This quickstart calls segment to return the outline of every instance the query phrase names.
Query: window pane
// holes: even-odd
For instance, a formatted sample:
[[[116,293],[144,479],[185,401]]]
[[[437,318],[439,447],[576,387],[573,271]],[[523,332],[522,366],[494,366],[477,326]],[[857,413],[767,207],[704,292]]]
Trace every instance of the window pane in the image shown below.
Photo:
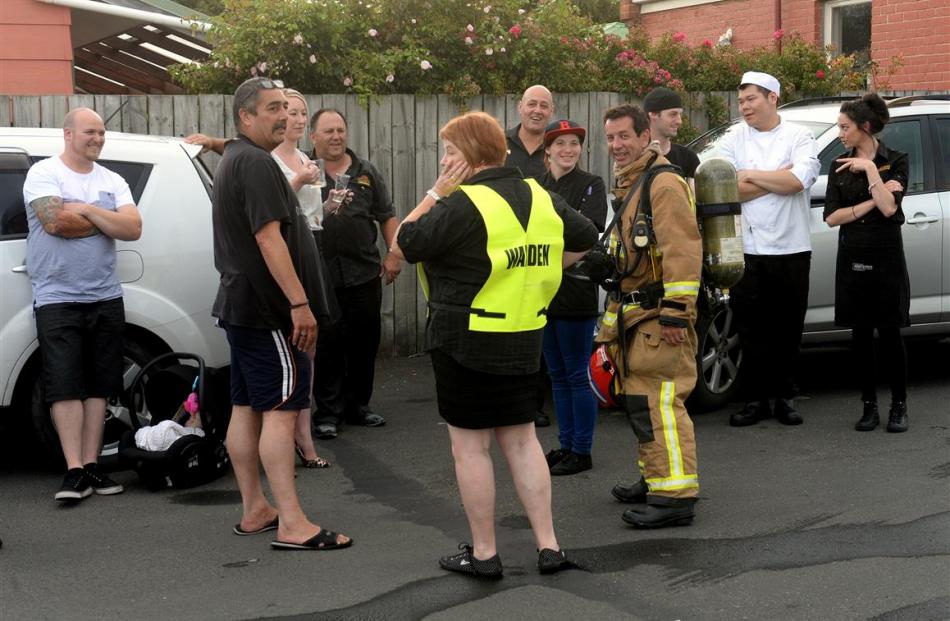
[[[881,135],[881,139],[888,147],[908,154],[909,176],[907,193],[924,191],[923,157],[922,140],[919,120],[902,120],[900,121],[893,121],[886,125]]]
[[[27,218],[22,190],[30,162],[26,154],[12,153],[0,154],[0,238],[19,237],[24,237],[28,233]]]
[[[950,189],[950,118],[937,118],[936,123],[937,132],[934,137],[938,145],[938,158],[937,165],[938,175],[942,171],[941,177],[938,182],[941,184],[940,189],[945,190]]]
[[[845,148],[840,140],[836,140],[831,143],[819,157],[820,163],[820,175],[825,175],[829,174],[833,161],[842,156],[845,152]]]
[[[869,53],[871,34],[871,2],[830,7],[832,12],[832,32],[831,41],[837,53],[842,54],[855,54],[860,64],[864,64],[870,61]]]

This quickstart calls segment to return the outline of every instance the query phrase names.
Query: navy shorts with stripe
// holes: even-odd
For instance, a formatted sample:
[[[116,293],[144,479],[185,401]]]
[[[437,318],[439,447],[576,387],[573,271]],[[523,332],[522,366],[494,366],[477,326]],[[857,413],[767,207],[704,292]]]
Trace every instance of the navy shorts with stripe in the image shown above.
[[[238,326],[219,321],[220,325],[225,329],[231,352],[231,400],[233,405],[251,407],[254,411],[298,410],[310,407],[310,390],[312,366],[308,355],[291,344],[289,334],[282,331]]]

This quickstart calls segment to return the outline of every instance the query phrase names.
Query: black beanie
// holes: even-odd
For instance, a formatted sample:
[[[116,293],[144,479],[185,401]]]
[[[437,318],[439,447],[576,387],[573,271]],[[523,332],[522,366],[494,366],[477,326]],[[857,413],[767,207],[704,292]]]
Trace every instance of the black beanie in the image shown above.
[[[643,100],[643,107],[646,112],[660,112],[667,109],[683,107],[682,101],[680,97],[676,92],[664,87],[659,87],[650,91]]]

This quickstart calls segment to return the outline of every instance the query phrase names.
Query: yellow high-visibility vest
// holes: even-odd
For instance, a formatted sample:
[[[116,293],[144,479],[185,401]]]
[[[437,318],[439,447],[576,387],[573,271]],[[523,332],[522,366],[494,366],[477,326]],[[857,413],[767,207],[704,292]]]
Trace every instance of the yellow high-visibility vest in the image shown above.
[[[487,252],[491,265],[491,273],[468,308],[430,303],[433,307],[470,313],[469,330],[484,332],[521,332],[543,328],[546,323],[547,308],[559,288],[562,276],[563,236],[563,222],[554,209],[550,195],[533,179],[527,179],[532,195],[532,206],[527,228],[523,227],[509,204],[495,191],[485,185],[464,185],[459,188],[470,198],[484,221],[487,233]],[[419,272],[422,277],[424,290],[428,297],[428,285],[424,277],[424,270],[420,263]]]

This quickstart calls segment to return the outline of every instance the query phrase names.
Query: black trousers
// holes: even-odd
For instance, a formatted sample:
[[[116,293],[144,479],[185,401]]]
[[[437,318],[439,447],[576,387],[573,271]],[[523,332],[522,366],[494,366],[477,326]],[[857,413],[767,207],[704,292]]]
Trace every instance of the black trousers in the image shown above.
[[[380,278],[375,278],[365,284],[335,289],[342,316],[335,326],[327,330],[321,329],[315,357],[314,398],[316,409],[314,420],[316,424],[328,423],[339,424],[345,420],[357,420],[362,417],[361,411],[368,408],[373,389],[376,357],[381,338],[380,313],[382,294],[382,282]]]
[[[743,351],[742,368],[745,401],[758,401],[773,398],[791,399],[794,395],[794,379],[808,299],[811,251],[787,255],[745,255],[745,270],[742,279],[731,291],[731,303]]]
[[[863,401],[876,402],[876,371],[875,358],[881,362],[890,386],[892,401],[906,401],[907,385],[906,356],[904,343],[899,326],[877,326],[880,354],[875,357],[874,338],[874,326],[855,326],[852,330],[852,340],[857,372]]]

